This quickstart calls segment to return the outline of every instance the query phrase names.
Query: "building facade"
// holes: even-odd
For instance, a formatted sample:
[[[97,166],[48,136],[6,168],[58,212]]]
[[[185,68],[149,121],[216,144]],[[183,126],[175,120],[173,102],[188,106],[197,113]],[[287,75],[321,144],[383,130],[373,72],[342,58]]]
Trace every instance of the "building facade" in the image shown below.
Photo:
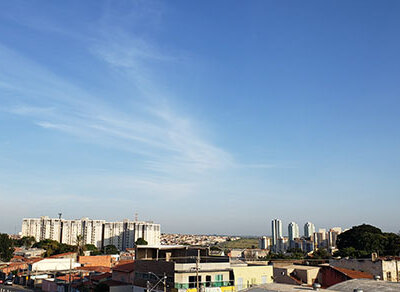
[[[161,232],[160,228],[160,224],[156,224],[152,222],[134,221],[126,220],[118,222],[107,222],[104,220],[93,220],[88,218],[84,218],[75,220],[57,219],[46,217],[39,218],[27,218],[23,219],[22,228],[22,236],[32,236],[38,241],[46,239],[51,239],[63,243],[75,246],[78,235],[82,237],[84,244],[92,244],[99,248],[109,245],[115,245],[119,250],[123,250],[134,247],[135,242],[138,238],[142,238],[147,241],[149,245],[159,245]]]
[[[315,228],[314,224],[310,222],[306,222],[304,226],[304,237],[308,238],[312,238],[315,231]]]
[[[296,238],[300,238],[299,229],[299,228],[298,224],[294,222],[290,222],[288,226],[288,233],[289,241],[292,241]]]
[[[272,239],[271,237],[272,243],[272,250],[275,251],[276,251],[276,247],[278,243],[278,240],[283,237],[282,232],[282,221],[279,219],[275,219],[273,220],[272,221]]]

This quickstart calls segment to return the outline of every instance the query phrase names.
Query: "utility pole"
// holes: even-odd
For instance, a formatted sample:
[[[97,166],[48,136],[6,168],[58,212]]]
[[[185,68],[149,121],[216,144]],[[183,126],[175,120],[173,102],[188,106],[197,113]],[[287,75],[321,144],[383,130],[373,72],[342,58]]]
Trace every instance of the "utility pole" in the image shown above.
[[[71,278],[72,262],[72,256],[70,256],[70,262],[69,275],[69,279],[68,292],[71,292]]]
[[[199,272],[200,256],[200,249],[198,249],[198,252],[196,260],[196,284],[197,292],[200,292],[199,287]]]
[[[167,290],[166,287],[167,289],[166,284],[166,279],[167,277],[165,271],[164,273],[163,281],[164,287],[164,292],[168,291]]]

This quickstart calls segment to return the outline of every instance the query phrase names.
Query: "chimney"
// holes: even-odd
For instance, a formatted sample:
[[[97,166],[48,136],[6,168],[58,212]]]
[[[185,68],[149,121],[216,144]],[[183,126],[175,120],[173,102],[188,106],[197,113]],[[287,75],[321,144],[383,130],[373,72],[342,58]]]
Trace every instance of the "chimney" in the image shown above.
[[[374,252],[374,253],[371,254],[371,259],[374,263],[376,261],[378,257],[377,255],[378,254]]]

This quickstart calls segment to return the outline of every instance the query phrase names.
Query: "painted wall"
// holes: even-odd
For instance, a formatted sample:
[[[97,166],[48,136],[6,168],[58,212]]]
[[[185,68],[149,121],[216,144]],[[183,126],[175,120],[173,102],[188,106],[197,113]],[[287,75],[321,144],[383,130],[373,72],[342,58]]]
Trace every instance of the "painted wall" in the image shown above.
[[[252,286],[257,285],[268,283],[273,283],[273,266],[246,266],[236,267],[232,266],[235,281],[234,284],[237,290],[241,290]]]

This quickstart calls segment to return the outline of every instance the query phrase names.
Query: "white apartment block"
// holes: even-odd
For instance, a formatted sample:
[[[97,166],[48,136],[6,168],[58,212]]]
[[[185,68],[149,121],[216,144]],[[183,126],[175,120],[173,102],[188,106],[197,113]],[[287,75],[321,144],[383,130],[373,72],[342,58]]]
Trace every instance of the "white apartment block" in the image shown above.
[[[34,236],[37,241],[45,239],[50,239],[60,241],[61,231],[61,219],[56,219],[45,217],[40,218],[24,219],[22,226],[22,234],[28,234],[25,236]]]
[[[118,222],[107,222],[104,220],[95,220],[84,218],[75,220],[55,219],[47,217],[40,218],[27,218],[23,219],[22,228],[22,236],[33,236],[38,241],[45,239],[50,239],[71,245],[75,245],[78,236],[82,236],[84,244],[92,244],[100,248],[109,245],[114,245],[120,250],[133,247],[135,242],[138,238],[142,238],[147,241],[149,245],[160,245],[160,225],[151,222],[133,221],[126,220]]]

